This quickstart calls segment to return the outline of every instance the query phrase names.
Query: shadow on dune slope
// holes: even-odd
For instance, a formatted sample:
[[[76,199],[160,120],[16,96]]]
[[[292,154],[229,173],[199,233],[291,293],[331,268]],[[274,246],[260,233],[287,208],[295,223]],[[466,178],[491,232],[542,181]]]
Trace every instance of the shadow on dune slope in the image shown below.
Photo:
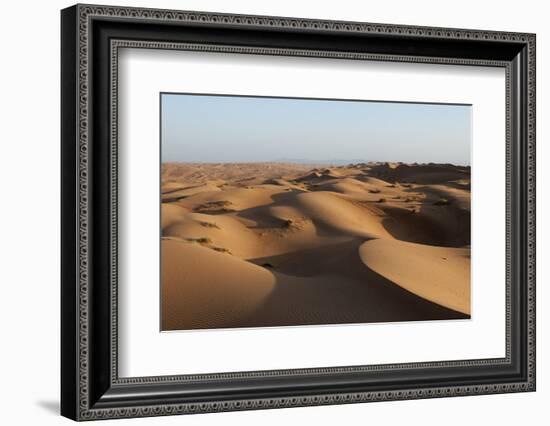
[[[305,325],[318,324],[377,322],[453,319],[466,319],[470,316],[446,308],[422,298],[406,290],[366,267],[359,257],[358,250],[364,239],[353,239],[348,242],[300,252],[264,258],[253,259],[252,262],[269,269],[274,275],[276,279],[273,289],[257,309],[243,321],[250,327],[259,326]]]

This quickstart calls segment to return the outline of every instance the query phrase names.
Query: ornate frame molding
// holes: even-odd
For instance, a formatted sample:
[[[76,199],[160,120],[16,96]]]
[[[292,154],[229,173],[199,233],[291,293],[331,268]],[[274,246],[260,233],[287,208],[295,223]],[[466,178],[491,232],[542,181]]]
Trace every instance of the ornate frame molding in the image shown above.
[[[517,33],[316,20],[133,8],[78,5],[73,10],[77,27],[73,29],[77,37],[76,48],[77,127],[75,141],[66,141],[76,145],[76,264],[77,278],[70,284],[75,285],[77,334],[75,342],[77,353],[74,368],[77,407],[64,410],[70,417],[81,420],[253,409],[454,396],[525,391],[533,391],[535,387],[535,35]],[[425,39],[506,42],[525,46],[527,62],[525,120],[527,139],[525,146],[527,177],[525,192],[527,233],[526,258],[527,277],[526,288],[526,379],[509,383],[419,388],[366,392],[340,392],[300,396],[238,399],[206,402],[181,402],[134,406],[97,406],[90,396],[90,360],[92,336],[90,330],[90,278],[91,204],[90,119],[91,83],[90,79],[91,29],[93,19],[115,19],[146,23],[206,24],[266,29],[287,29],[333,33],[374,34],[390,37],[403,36]],[[110,338],[111,346],[110,382],[112,386],[164,384],[210,380],[282,376],[323,375],[418,368],[433,368],[506,364],[511,362],[512,317],[511,306],[511,263],[512,156],[511,140],[514,129],[510,128],[513,90],[513,66],[510,61],[346,52],[253,47],[174,42],[112,39],[110,45],[111,137],[111,238],[110,242],[111,272]],[[210,51],[243,54],[310,56],[343,59],[456,64],[504,67],[506,71],[507,135],[507,226],[506,357],[502,359],[467,360],[450,362],[378,365],[297,370],[285,370],[207,375],[150,377],[120,379],[117,372],[117,190],[117,77],[119,48],[144,48]]]

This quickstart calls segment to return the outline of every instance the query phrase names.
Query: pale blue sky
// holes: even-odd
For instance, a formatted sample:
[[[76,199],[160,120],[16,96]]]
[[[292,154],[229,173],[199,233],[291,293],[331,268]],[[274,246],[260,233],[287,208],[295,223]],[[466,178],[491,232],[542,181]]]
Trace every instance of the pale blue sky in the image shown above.
[[[312,162],[333,161],[374,161],[431,162],[470,165],[471,119],[471,105],[427,104],[276,98],[174,94],[161,94],[161,145],[163,162],[245,162],[293,160]]]

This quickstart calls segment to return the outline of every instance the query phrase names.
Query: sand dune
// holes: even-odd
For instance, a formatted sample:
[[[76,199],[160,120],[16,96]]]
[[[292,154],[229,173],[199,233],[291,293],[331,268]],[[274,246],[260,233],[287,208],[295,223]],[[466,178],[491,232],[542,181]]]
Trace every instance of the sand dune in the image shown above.
[[[369,175],[378,177],[389,182],[403,181],[427,184],[440,183],[460,179],[470,179],[470,168],[448,164],[424,164],[420,165],[398,164],[386,163],[374,166],[369,169]]]
[[[219,187],[215,185],[210,183],[201,185],[184,187],[184,186],[173,189],[175,185],[169,185],[163,186],[162,191],[162,202],[171,202],[180,200],[196,194],[208,192],[207,193],[213,192],[220,191]]]
[[[255,234],[233,217],[227,217],[222,215],[214,217],[210,215],[195,213],[185,213],[162,229],[163,236],[177,238],[191,242],[202,240],[204,245],[217,248],[221,251],[226,250],[231,253],[242,258],[246,258],[254,255],[257,251],[258,239]]]
[[[364,242],[359,249],[360,256],[365,265],[375,272],[407,290],[423,298],[446,307],[470,315],[470,249],[437,247],[387,239],[378,239]],[[389,257],[392,261],[388,262]]]
[[[268,258],[253,259],[252,262],[262,265],[268,264],[276,279],[275,287],[246,321],[266,326],[275,324],[282,325],[342,323],[364,322],[371,322],[463,318],[462,313],[451,310],[416,295],[402,287],[396,286],[391,282],[364,265],[358,255],[361,239],[354,239],[346,242]]]
[[[162,326],[163,330],[423,320],[469,318],[470,313],[470,171],[468,167],[435,164],[411,165],[396,163],[361,163],[338,167],[277,163],[237,164],[162,164]]]
[[[198,244],[191,244],[176,240],[164,239],[162,243],[162,271],[163,275],[161,299],[162,307],[162,329],[167,330],[194,328],[229,327],[239,326],[273,290],[275,279],[272,273],[266,269],[244,261],[236,257],[202,247]]]
[[[339,197],[335,194],[326,192],[311,193],[297,194],[296,199],[298,204],[305,213],[321,227],[346,234],[368,238],[384,236],[388,237],[389,235],[381,224],[381,219],[370,210],[362,207],[347,200]]]

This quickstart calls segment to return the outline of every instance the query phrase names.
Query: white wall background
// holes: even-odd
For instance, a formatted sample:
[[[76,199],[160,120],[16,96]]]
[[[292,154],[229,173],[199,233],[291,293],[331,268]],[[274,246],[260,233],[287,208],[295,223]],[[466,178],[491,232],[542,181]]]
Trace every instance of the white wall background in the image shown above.
[[[0,182],[2,206],[0,210],[0,394],[2,423],[7,425],[28,424],[69,424],[68,420],[58,416],[59,392],[59,103],[59,10],[73,3],[65,1],[53,0],[46,2],[30,1],[10,2],[2,6],[0,86]],[[544,196],[550,181],[550,171],[544,164],[550,160],[549,148],[545,143],[550,129],[545,119],[550,113],[547,77],[550,73],[550,34],[544,2],[535,0],[513,1],[506,0],[445,2],[428,0],[375,2],[343,0],[327,2],[316,1],[278,0],[255,1],[249,0],[210,0],[112,1],[104,0],[102,4],[117,4],[136,6],[390,23],[531,32],[537,33],[538,178],[538,389],[536,393],[442,399],[230,413],[147,419],[108,421],[101,424],[186,424],[190,425],[325,424],[397,424],[401,422],[411,425],[467,425],[487,421],[501,425],[515,425],[531,420],[535,424],[544,424],[550,397],[549,315],[550,301],[548,288],[550,244],[548,220],[550,204]]]

